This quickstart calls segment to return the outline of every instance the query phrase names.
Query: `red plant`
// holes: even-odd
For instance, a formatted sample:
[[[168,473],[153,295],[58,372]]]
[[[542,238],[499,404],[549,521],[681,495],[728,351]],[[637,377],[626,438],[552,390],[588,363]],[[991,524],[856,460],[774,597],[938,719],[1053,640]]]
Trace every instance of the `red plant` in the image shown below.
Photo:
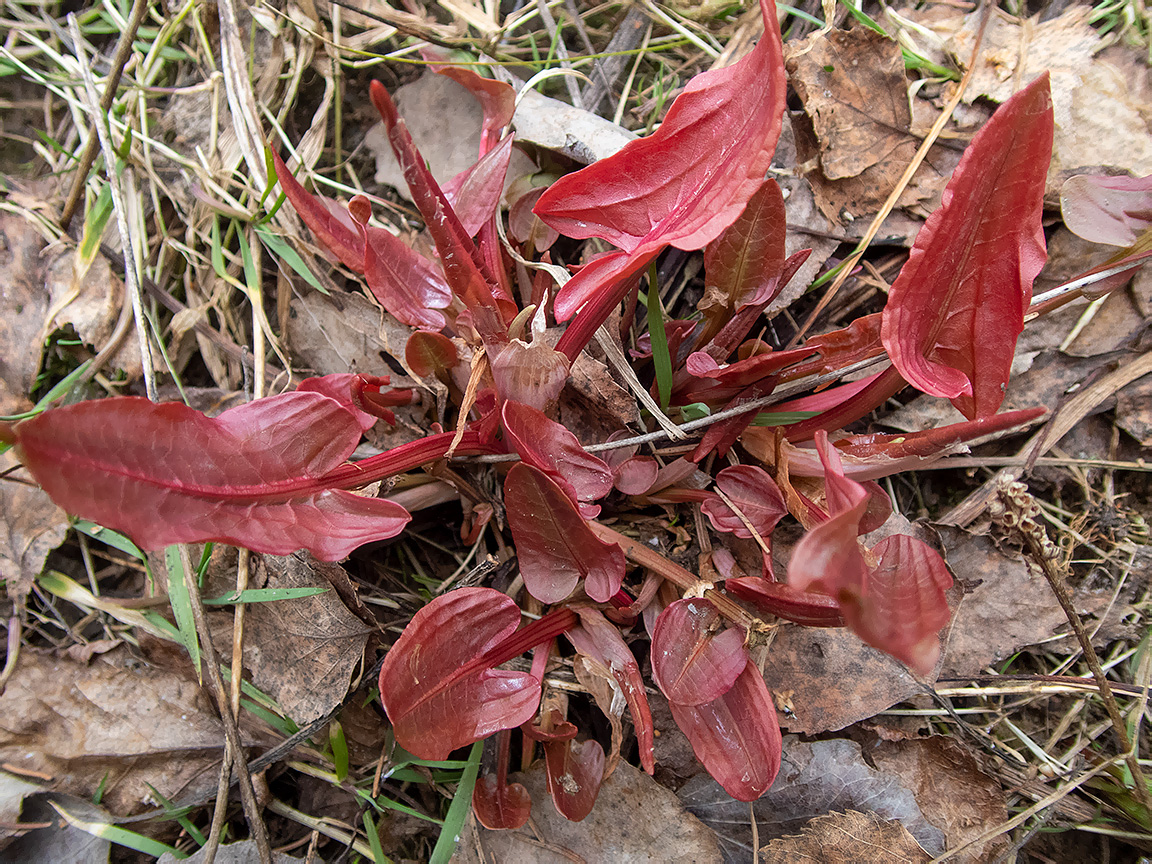
[[[697,76],[676,100],[656,134],[557,182],[541,194],[534,210],[551,227],[574,238],[601,237],[621,249],[586,264],[548,304],[549,284],[511,261],[534,254],[529,244],[501,247],[497,203],[514,140],[499,135],[511,116],[512,90],[461,70],[447,70],[481,99],[486,117],[477,165],[440,189],[381,84],[370,90],[437,254],[425,258],[371,222],[369,201],[357,196],[346,207],[307,192],[273,153],[280,187],[322,246],[364,280],[386,309],[415,328],[404,355],[413,372],[445,383],[456,405],[456,432],[439,432],[357,463],[347,462],[368,424],[415,397],[367,375],[330,376],[208,418],[182,405],[119,397],[50,410],[0,429],[37,482],[67,510],[125,532],[149,550],[172,543],[219,540],[278,555],[302,548],[329,560],[400,533],[410,516],[399,504],[349,491],[445,457],[497,453],[520,460],[503,477],[503,509],[532,607],[553,607],[522,628],[518,602],[489,588],[464,588],[436,597],[417,613],[385,656],[379,679],[381,698],[399,744],[423,759],[443,759],[459,747],[501,732],[498,771],[476,786],[476,809],[484,823],[508,828],[527,819],[526,794],[506,778],[511,728],[543,746],[553,800],[568,818],[583,818],[620,753],[584,740],[553,704],[540,711],[542,679],[557,636],[566,633],[585,683],[618,728],[627,705],[645,770],[654,770],[652,721],[637,659],[622,634],[642,613],[652,627],[652,672],[699,759],[732,796],[750,801],[767,791],[780,765],[780,732],[771,698],[744,645],[753,618],[732,596],[806,626],[848,626],[866,642],[926,674],[936,663],[951,577],[934,549],[900,533],[867,544],[860,539],[886,519],[892,506],[871,479],[915,467],[978,435],[1030,422],[1044,409],[994,416],[1044,248],[1039,219],[1053,124],[1046,76],[1004,105],[973,141],[936,212],[923,228],[882,312],[783,352],[748,337],[765,307],[795,273],[804,255],[785,259],[783,198],[775,183],[763,179],[776,145],[784,103],[784,72],[773,4],[761,0],[766,35],[742,62]],[[703,251],[710,285],[698,309],[702,316],[640,334],[627,311],[639,373],[662,378],[669,406],[727,415],[711,425],[689,456],[664,465],[623,446],[596,455],[554,418],[571,364],[614,309],[636,289],[641,272],[667,247]],[[697,504],[715,530],[761,543],[762,573],[738,576],[718,552],[713,558],[728,584],[661,607],[660,581],[697,591],[697,578],[657,553],[593,520],[627,506]],[[874,410],[907,383],[956,402],[971,422],[907,436],[847,436],[842,427]],[[770,428],[754,427],[761,402],[782,383],[837,371],[886,351],[894,364],[865,379],[776,404],[774,412],[804,411],[806,419]],[[769,553],[772,532],[789,513],[808,530],[793,552],[786,583],[776,582]],[[628,558],[648,571],[636,598],[625,588]],[[823,478],[823,492],[803,494],[790,481],[793,476]],[[569,323],[554,349],[546,336],[547,314]],[[536,655],[530,672],[497,668],[531,649]],[[712,453],[760,461],[711,471]],[[498,509],[477,507],[479,526]],[[648,368],[660,349],[666,368]]]

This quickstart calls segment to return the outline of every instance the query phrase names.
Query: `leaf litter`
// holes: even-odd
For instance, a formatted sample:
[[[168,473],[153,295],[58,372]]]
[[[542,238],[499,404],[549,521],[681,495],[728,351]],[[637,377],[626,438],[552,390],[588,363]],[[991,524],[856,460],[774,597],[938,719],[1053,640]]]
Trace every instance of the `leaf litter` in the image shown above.
[[[1065,618],[1043,582],[996,531],[986,536],[916,530],[941,546],[957,582],[948,599],[953,615],[943,636],[943,665],[922,678],[844,629],[812,629],[777,622],[764,657],[749,651],[748,670],[761,663],[783,727],[811,735],[845,728],[871,742],[862,750],[853,740],[786,741],[784,767],[769,793],[754,806],[765,860],[798,860],[793,855],[868,861],[868,846],[923,861],[1007,822],[1006,801],[1018,802],[1014,770],[1036,758],[1052,784],[1101,733],[1088,722],[1099,709],[1079,685]],[[370,32],[293,5],[284,21],[254,14],[246,21],[267,61],[251,81],[226,78],[228,100],[202,98],[187,117],[164,118],[171,134],[141,150],[137,141],[129,160],[147,165],[139,204],[162,238],[165,222],[189,227],[170,249],[184,257],[180,290],[200,327],[195,345],[183,336],[188,321],[172,319],[172,361],[187,378],[241,401],[251,395],[253,375],[266,375],[265,357],[253,358],[257,328],[249,302],[261,291],[296,372],[390,374],[393,388],[415,388],[421,395],[367,435],[375,453],[425,436],[447,405],[469,387],[468,376],[423,382],[409,373],[404,350],[410,331],[366,293],[346,293],[343,271],[333,271],[286,206],[273,219],[298,255],[297,264],[276,263],[238,214],[264,191],[254,175],[242,193],[222,180],[243,162],[251,130],[268,128],[243,100],[233,101],[238,87],[284,124],[271,141],[298,140],[308,169],[300,175],[324,183],[324,194],[346,200],[376,168],[356,155],[337,172],[312,172],[333,162],[320,149],[334,143],[343,156],[367,131],[365,118],[335,115],[335,140],[329,134],[330,71],[321,110],[315,116],[297,102],[299,77],[319,46],[312,28],[344,30],[324,50],[391,37],[395,29]],[[310,723],[311,740],[278,755],[278,777],[324,794],[293,802],[341,801],[350,822],[377,813],[375,820],[343,825],[327,850],[355,839],[358,852],[383,843],[384,854],[427,858],[438,832],[386,819],[379,808],[403,807],[424,817],[441,818],[454,786],[468,783],[461,764],[420,765],[391,741],[362,681],[372,658],[447,584],[500,572],[486,557],[503,553],[505,537],[531,550],[515,517],[502,513],[502,469],[454,466],[435,468],[439,488],[467,499],[474,521],[470,536],[445,503],[416,518],[410,535],[357,553],[345,564],[255,555],[249,590],[326,588],[312,597],[246,604],[243,633],[246,704],[260,707],[261,724],[247,720],[253,756]],[[140,640],[116,613],[164,607],[139,565],[101,544],[64,546],[54,556],[80,565],[71,572],[101,590],[100,605],[84,618],[67,603],[52,605],[35,583],[48,555],[66,537],[63,515],[32,487],[5,477],[6,542],[0,546],[10,598],[28,594],[31,627],[23,631],[31,643],[6,668],[4,715],[41,717],[46,727],[88,728],[95,705],[113,741],[8,729],[14,749],[3,760],[56,790],[103,799],[100,818],[119,819],[154,803],[144,779],[168,799],[215,786],[223,728],[211,705],[189,676],[162,670],[154,636]],[[806,286],[837,260],[878,210],[954,83],[924,82],[910,96],[906,57],[897,44],[861,25],[788,40],[789,74],[800,105],[786,124],[770,170],[780,178],[789,227],[784,242],[788,255],[802,248],[815,250],[789,288],[770,307],[759,336],[783,347]],[[1140,444],[1147,444],[1146,384],[1139,380],[1093,406],[1099,414],[1070,432],[1061,444],[1092,465],[1049,459],[1034,477],[1047,496],[1051,524],[1082,585],[1075,597],[1081,613],[1094,616],[1117,677],[1138,684],[1145,673],[1140,626],[1145,610],[1139,566],[1147,560],[1137,475],[1103,465],[1140,465]],[[657,777],[685,801],[704,794],[716,814],[715,832],[687,816],[674,795],[625,761],[605,780],[599,803],[583,822],[566,822],[547,806],[544,773],[538,764],[524,778],[535,800],[532,829],[500,834],[473,825],[464,830],[461,855],[496,851],[526,860],[749,860],[752,829],[747,805],[728,799],[696,759],[654,694]],[[996,11],[964,99],[1003,101],[1050,68],[1058,121],[1048,205],[1056,182],[1085,169],[1149,173],[1140,144],[1143,118],[1133,100],[1147,71],[1104,43],[1077,7],[1050,21],[1022,21]],[[40,378],[59,377],[58,363],[101,349],[127,307],[112,260],[97,256],[81,280],[66,249],[47,264],[44,224],[9,209],[0,414],[28,409]],[[706,26],[653,17],[617,113],[622,125],[531,93],[512,122],[522,140],[534,145],[508,180],[540,170],[560,174],[561,156],[582,162],[605,158],[664,115],[667,93],[689,78],[669,74],[665,61],[690,72],[706,68],[708,55],[732,40],[748,49],[748,27],[718,18],[716,9],[691,10]],[[1030,325],[1019,348],[1006,407],[1061,404],[1124,352],[1138,360],[1146,350],[1144,277],[1087,311],[1083,303]],[[429,130],[416,136],[435,173],[443,182],[476,160],[481,113],[443,76],[428,73],[400,97],[402,115]],[[666,572],[673,560],[704,576],[712,543],[737,549],[736,538],[709,536],[704,516],[716,508],[715,492],[671,502],[629,487],[632,511],[616,528],[676,539],[663,545]],[[612,430],[639,429],[636,403],[611,368],[580,352],[560,400],[561,415],[582,443],[601,443]],[[981,107],[963,108],[898,203],[879,236],[893,247],[910,245],[924,219],[934,208],[963,147],[987,118]],[[936,517],[977,479],[958,470],[945,472],[950,461],[970,471],[997,467],[1004,445],[986,445],[975,457],[951,456],[910,480],[906,474],[887,484],[898,511]],[[903,10],[880,20],[934,62],[966,64],[977,22],[952,10],[919,18]],[[878,310],[902,259],[866,258],[849,297],[836,301],[828,323],[845,325],[859,309]],[[863,720],[881,728],[919,712],[953,734],[878,743],[866,738]],[[926,396],[897,411],[882,411],[874,420],[914,433],[953,420],[928,408]],[[573,695],[573,717],[595,734],[585,686],[573,679],[562,658],[545,672],[544,685]],[[452,29],[371,4],[401,31],[460,46],[460,26]],[[689,312],[708,286],[673,271],[663,301],[676,316]],[[132,340],[96,379],[101,388],[131,387],[139,372]],[[587,13],[571,23],[588,44],[606,45],[615,22]],[[1060,277],[1054,254],[1047,275],[1054,283],[1090,268],[1092,249],[1071,251]],[[278,841],[308,840],[308,815],[276,801],[277,813],[292,815]],[[795,524],[771,531],[779,573],[799,537]],[[496,32],[488,11],[453,4],[444,8],[482,32]],[[859,814],[874,787],[902,804],[882,817]],[[393,204],[382,218],[394,231],[414,239],[408,204]],[[678,213],[663,227],[693,249],[694,214]],[[1058,689],[1005,702],[1016,675]],[[256,843],[222,847],[217,860],[263,860]],[[148,275],[174,289],[172,259],[147,258]],[[982,860],[1006,846],[1007,836],[983,840],[960,860]],[[585,527],[577,507],[588,507],[601,493],[572,500],[569,539]],[[505,289],[539,302],[533,270]],[[613,705],[622,680],[606,670],[598,700]],[[1106,795],[1112,824],[1145,827]],[[56,325],[70,324],[86,349],[47,325],[50,297]],[[191,853],[197,847],[191,836],[172,826],[166,837]],[[592,600],[607,599],[621,582],[587,585]],[[420,86],[458,92],[453,103],[421,95]],[[560,260],[577,261],[604,248],[563,249]],[[159,61],[196,74],[191,54]],[[740,566],[759,574],[759,550],[740,555]],[[221,645],[229,636],[222,613],[209,613]],[[640,657],[645,641],[638,628],[625,635]],[[782,817],[789,796],[803,804],[790,822]],[[462,114],[473,112],[477,135],[463,134]],[[433,145],[449,144],[457,164],[432,152]],[[419,487],[404,479],[404,501],[418,500]],[[625,574],[625,589],[638,589],[644,572]],[[607,712],[641,728],[636,711]],[[144,682],[128,694],[121,685],[125,675]],[[37,64],[57,62],[51,53],[34,54]],[[562,479],[567,465],[541,465]],[[282,762],[292,752],[312,766]],[[933,681],[952,695],[932,698]],[[1056,228],[1049,247],[1055,253],[1063,228]],[[424,238],[413,245],[424,256],[431,248]],[[606,235],[634,246],[632,234]],[[668,463],[676,447],[656,450]]]

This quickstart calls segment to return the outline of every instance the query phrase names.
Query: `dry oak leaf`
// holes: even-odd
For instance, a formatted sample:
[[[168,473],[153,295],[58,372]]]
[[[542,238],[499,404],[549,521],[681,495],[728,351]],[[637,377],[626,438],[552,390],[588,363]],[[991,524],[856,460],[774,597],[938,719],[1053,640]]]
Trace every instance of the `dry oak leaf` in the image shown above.
[[[760,849],[760,860],[769,864],[900,864],[925,864],[932,859],[899,822],[885,820],[873,814],[848,811],[815,818],[808,823],[802,834],[778,839]]]
[[[47,555],[64,541],[68,528],[67,517],[45,492],[35,486],[9,480],[0,482],[0,575],[7,579],[9,596],[22,595],[30,589],[33,579],[42,571]],[[17,463],[11,453],[0,454],[0,470],[8,470]]]

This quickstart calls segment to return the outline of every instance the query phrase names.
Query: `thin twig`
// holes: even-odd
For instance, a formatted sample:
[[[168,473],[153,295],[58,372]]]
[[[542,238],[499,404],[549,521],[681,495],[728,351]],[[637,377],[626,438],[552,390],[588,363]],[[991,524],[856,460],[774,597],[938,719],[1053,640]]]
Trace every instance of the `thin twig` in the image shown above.
[[[124,69],[127,64],[137,32],[148,9],[148,0],[135,0],[126,28],[121,34],[117,43],[104,93],[99,104],[101,114],[106,114],[111,110]],[[100,141],[99,137],[90,130],[90,137],[79,162],[70,192],[59,221],[60,227],[66,231],[76,211],[91,168],[95,160]]]
[[[195,574],[186,545],[181,545],[181,555],[195,626],[201,645],[205,666],[216,698],[228,746],[231,750],[239,783],[242,804],[247,822],[260,857],[261,864],[272,864],[272,857],[266,827],[262,820],[249,768],[246,761],[236,721],[230,709],[228,694],[221,675],[218,656],[213,643]]]

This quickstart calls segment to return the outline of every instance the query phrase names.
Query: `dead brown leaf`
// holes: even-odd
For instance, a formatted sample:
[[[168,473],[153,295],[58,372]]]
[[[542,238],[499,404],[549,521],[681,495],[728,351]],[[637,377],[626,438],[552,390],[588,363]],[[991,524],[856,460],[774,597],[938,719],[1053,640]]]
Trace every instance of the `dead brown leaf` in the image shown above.
[[[125,647],[93,659],[90,665],[25,647],[19,663],[0,700],[0,761],[52,776],[54,789],[88,799],[103,785],[105,806],[115,814],[128,815],[155,804],[148,783],[169,800],[214,789],[225,735],[207,694],[193,680],[140,663]]]
[[[547,793],[545,773],[540,762],[526,773],[511,775],[510,780],[524,784],[533,799],[532,820],[539,833],[539,841],[528,826],[516,831],[490,831],[471,822],[471,828],[464,831],[453,861],[463,864],[478,864],[482,861],[498,861],[502,864],[572,864],[572,853],[588,862],[673,861],[688,864],[718,864],[723,859],[714,832],[684,810],[676,795],[627,762],[622,762],[602,786],[594,810],[581,822],[570,822],[556,812]]]
[[[1140,443],[1142,447],[1152,447],[1152,379],[1145,377],[1127,386],[1117,395],[1116,423]]]
[[[44,287],[45,267],[40,255],[47,242],[31,222],[12,212],[0,212],[0,415],[16,414],[29,409],[31,405],[27,398],[41,362],[41,348],[39,341],[49,303]]]
[[[864,27],[814,34],[786,50],[789,78],[804,105],[806,117],[793,116],[801,165],[817,158],[820,166],[806,171],[821,211],[837,225],[874,215],[895,187],[921,143],[910,131],[912,118],[901,50],[895,41]],[[938,145],[931,150],[897,204],[905,208],[921,205],[924,211],[932,210],[960,155],[955,151]],[[896,213],[881,228],[880,237],[911,239],[921,223]]]
[[[254,684],[277,701],[287,714],[301,726],[325,715],[339,704],[347,693],[353,669],[359,664],[370,630],[350,612],[310,558],[295,556],[263,556],[260,566],[267,569],[266,588],[322,587],[328,589],[325,593],[303,598],[251,604],[246,610],[244,650],[245,666],[251,671]]]
[[[52,805],[56,805],[72,816],[88,822],[110,822],[114,819],[104,810],[78,797],[53,793],[43,793],[27,797],[20,818],[21,822],[38,824],[51,823],[50,827],[38,828],[28,832],[0,850],[0,861],[13,864],[20,862],[67,862],[71,864],[107,864],[112,846],[110,841],[93,835],[66,822]]]
[[[868,754],[878,770],[899,777],[902,783],[911,790],[926,819],[944,833],[947,849],[956,848],[976,838],[990,828],[1007,820],[1006,797],[998,781],[981,771],[975,759],[954,740],[941,736],[924,739],[881,743]],[[1007,843],[1002,835],[995,840],[969,848],[954,859],[958,864],[974,864],[995,859]]]
[[[102,255],[97,255],[88,268],[83,269],[76,250],[66,249],[56,255],[46,266],[46,287],[50,297],[50,321],[45,321],[45,330],[71,325],[83,342],[97,350],[102,349],[113,333],[126,300],[123,283],[112,271],[110,264]],[[139,350],[133,333],[123,343],[120,349],[110,362],[111,367],[124,370],[131,376],[139,375],[141,368]]]
[[[774,864],[884,864],[919,864],[932,859],[899,822],[885,820],[875,815],[849,811],[820,817],[811,821],[800,835],[775,840],[760,850],[760,860]]]
[[[935,853],[944,850],[945,834],[928,821],[912,791],[897,774],[871,767],[864,761],[859,743],[844,738],[804,743],[794,736],[786,736],[780,773],[771,790],[753,804],[760,842],[784,837],[802,829],[815,816],[847,810],[860,810],[900,822],[923,847]],[[750,859],[752,836],[748,805],[733,799],[708,775],[700,773],[677,792],[686,808],[719,833],[728,860]]]
[[[27,593],[34,579],[42,570],[47,555],[64,541],[68,528],[68,520],[63,511],[39,487],[19,482],[15,477],[0,479],[0,572],[6,577],[9,596],[13,597]],[[0,470],[8,470],[16,464],[14,456],[9,452],[0,455]]]
[[[1141,97],[1149,71],[1135,50],[1105,60],[1098,56],[1106,42],[1088,22],[1093,10],[1089,6],[1073,5],[1058,17],[1043,22],[1038,17],[1022,20],[995,8],[984,35],[979,57],[963,99],[969,102],[985,97],[1001,103],[1046,70],[1050,72],[1056,128],[1046,196],[1055,201],[1064,179],[1085,169],[1105,168],[1141,176],[1152,173],[1152,138],[1148,133],[1147,103]],[[963,65],[969,62],[982,10],[969,15],[925,22],[943,41],[945,48]],[[921,17],[918,12],[904,12],[915,21]]]
[[[1001,661],[1022,647],[1046,640],[1066,626],[1066,617],[1043,578],[1031,575],[1021,557],[1008,555],[998,549],[990,538],[973,535],[958,529],[941,529],[945,559],[965,593],[961,600],[952,604],[953,618],[944,641],[942,676],[959,676],[976,673],[986,666]]]

